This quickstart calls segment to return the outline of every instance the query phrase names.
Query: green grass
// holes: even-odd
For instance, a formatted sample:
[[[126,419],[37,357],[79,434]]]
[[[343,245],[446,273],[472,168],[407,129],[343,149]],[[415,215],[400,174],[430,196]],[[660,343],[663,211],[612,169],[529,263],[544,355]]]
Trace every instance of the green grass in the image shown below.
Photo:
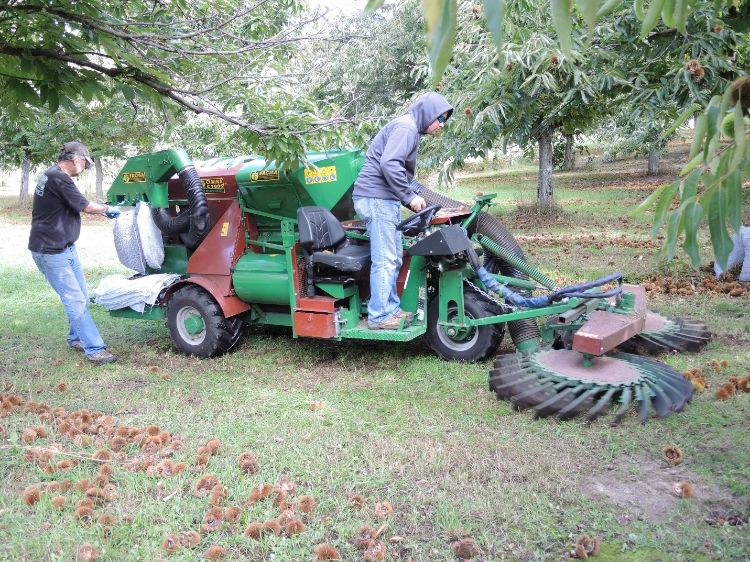
[[[652,298],[651,307],[671,316],[688,315],[706,320],[714,333],[714,341],[699,355],[667,355],[660,359],[678,369],[703,367],[711,389],[695,396],[683,413],[640,425],[632,414],[619,426],[539,419],[496,400],[486,387],[490,362],[470,365],[439,361],[420,341],[408,345],[294,340],[285,329],[252,329],[235,352],[212,360],[199,360],[176,354],[163,323],[116,319],[93,306],[94,319],[120,362],[100,368],[91,367],[65,345],[66,322],[61,306],[25,252],[23,210],[0,214],[3,255],[0,283],[4,296],[0,334],[0,384],[7,383],[25,399],[72,411],[82,408],[114,415],[116,425],[158,426],[183,440],[184,447],[172,460],[188,463],[188,471],[168,478],[151,477],[113,462],[119,497],[96,511],[115,514],[118,522],[111,531],[74,522],[72,512],[81,492],[67,491],[68,505],[62,512],[52,507],[47,493],[33,506],[25,506],[20,495],[29,484],[94,477],[99,466],[86,459],[68,473],[49,475],[24,460],[18,437],[25,428],[40,424],[37,415],[16,412],[0,419],[9,436],[0,443],[0,560],[71,560],[81,543],[92,543],[105,560],[159,560],[167,557],[160,545],[166,535],[199,528],[209,501],[192,494],[200,474],[193,471],[197,449],[213,436],[223,441],[219,454],[211,458],[206,472],[217,475],[229,490],[226,505],[243,506],[241,522],[203,536],[199,549],[178,551],[171,559],[196,560],[211,543],[225,546],[228,559],[291,561],[312,559],[312,546],[326,541],[336,546],[344,561],[363,558],[349,541],[361,525],[380,526],[373,509],[375,501],[390,501],[395,511],[381,537],[403,537],[389,546],[391,560],[451,561],[450,537],[472,535],[480,550],[479,560],[564,560],[578,534],[597,535],[603,542],[602,560],[744,560],[750,556],[748,528],[710,526],[703,521],[714,511],[750,514],[750,471],[748,467],[750,394],[715,402],[711,392],[731,374],[750,372],[750,313],[747,298],[703,295]],[[563,219],[532,219],[515,204],[534,198],[533,170],[520,167],[502,173],[484,172],[461,180],[450,196],[467,199],[474,191],[499,192],[500,210],[516,234],[529,238],[523,245],[533,264],[564,279],[590,278],[618,268],[630,279],[646,278],[660,271],[655,249],[565,241],[584,234],[605,238],[622,233],[634,239],[648,240],[648,221],[621,220],[642,194],[633,178],[615,181],[607,170],[563,175],[556,193]],[[259,543],[241,535],[248,522],[278,515],[267,500],[247,509],[244,503],[254,485],[276,481],[284,474],[319,502],[315,512],[305,517],[306,531],[292,538],[265,537]],[[110,249],[101,249],[110,233],[107,221],[87,221],[80,247],[92,289],[100,276],[120,270]],[[58,445],[73,455],[91,456],[100,445],[81,446],[45,424],[49,436],[35,445]],[[661,463],[662,447],[678,444],[686,459],[674,469]],[[696,489],[696,498],[680,501],[669,494],[671,484],[688,479]],[[259,472],[249,477],[241,472],[236,457],[248,449],[258,458]],[[728,359],[730,368],[717,372],[707,368],[711,359]],[[367,502],[361,510],[349,506],[349,495],[361,494]],[[542,234],[560,239],[543,245],[534,240]],[[682,276],[691,272],[676,262],[669,267]],[[311,412],[309,403],[324,400],[324,408]],[[54,388],[64,380],[70,387],[63,393]]]

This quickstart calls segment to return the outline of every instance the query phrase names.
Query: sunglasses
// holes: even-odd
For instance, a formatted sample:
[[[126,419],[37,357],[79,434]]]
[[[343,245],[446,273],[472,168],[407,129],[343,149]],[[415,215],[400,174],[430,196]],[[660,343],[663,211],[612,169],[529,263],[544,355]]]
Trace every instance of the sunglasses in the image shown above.
[[[448,118],[447,116],[441,114],[435,119],[441,124],[445,124]]]

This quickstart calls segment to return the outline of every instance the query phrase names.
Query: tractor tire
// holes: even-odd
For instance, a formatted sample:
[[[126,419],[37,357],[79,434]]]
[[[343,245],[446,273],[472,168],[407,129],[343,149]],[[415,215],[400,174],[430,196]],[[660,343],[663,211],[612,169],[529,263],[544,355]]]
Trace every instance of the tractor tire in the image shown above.
[[[189,285],[178,290],[169,302],[167,308],[167,325],[177,349],[187,355],[203,358],[215,357],[224,353],[236,346],[242,334],[242,322],[235,318],[228,319],[224,317],[222,310],[210,294],[199,286]]]
[[[501,342],[504,334],[504,325],[499,324],[476,327],[471,328],[452,336],[438,325],[439,305],[439,298],[435,296],[428,305],[427,341],[431,349],[440,357],[445,360],[472,362],[483,360],[495,353]],[[473,292],[464,292],[464,311],[466,316],[476,319],[495,315],[488,303],[484,302],[480,296]],[[455,307],[448,307],[448,319],[456,313]]]

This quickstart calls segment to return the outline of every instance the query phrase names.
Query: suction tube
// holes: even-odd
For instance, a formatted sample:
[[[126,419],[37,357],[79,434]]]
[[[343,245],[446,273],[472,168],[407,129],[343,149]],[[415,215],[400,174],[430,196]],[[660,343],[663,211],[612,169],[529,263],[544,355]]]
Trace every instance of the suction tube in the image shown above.
[[[181,241],[189,250],[195,250],[208,233],[210,229],[210,218],[207,200],[202,185],[200,178],[194,166],[190,163],[177,173],[188,197],[189,208],[173,217],[169,213],[169,209],[152,208],[152,215],[156,224],[163,234],[180,234]]]

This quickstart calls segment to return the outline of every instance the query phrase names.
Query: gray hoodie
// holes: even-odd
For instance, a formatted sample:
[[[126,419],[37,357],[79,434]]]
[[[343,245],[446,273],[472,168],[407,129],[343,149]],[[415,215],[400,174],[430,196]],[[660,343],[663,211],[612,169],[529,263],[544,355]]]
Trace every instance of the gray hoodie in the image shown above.
[[[411,185],[415,171],[420,137],[437,117],[446,111],[449,118],[453,111],[452,107],[439,93],[431,92],[418,98],[407,113],[389,122],[374,138],[366,154],[365,162],[354,185],[353,195],[356,196],[400,201],[403,205],[408,206],[416,195]]]

